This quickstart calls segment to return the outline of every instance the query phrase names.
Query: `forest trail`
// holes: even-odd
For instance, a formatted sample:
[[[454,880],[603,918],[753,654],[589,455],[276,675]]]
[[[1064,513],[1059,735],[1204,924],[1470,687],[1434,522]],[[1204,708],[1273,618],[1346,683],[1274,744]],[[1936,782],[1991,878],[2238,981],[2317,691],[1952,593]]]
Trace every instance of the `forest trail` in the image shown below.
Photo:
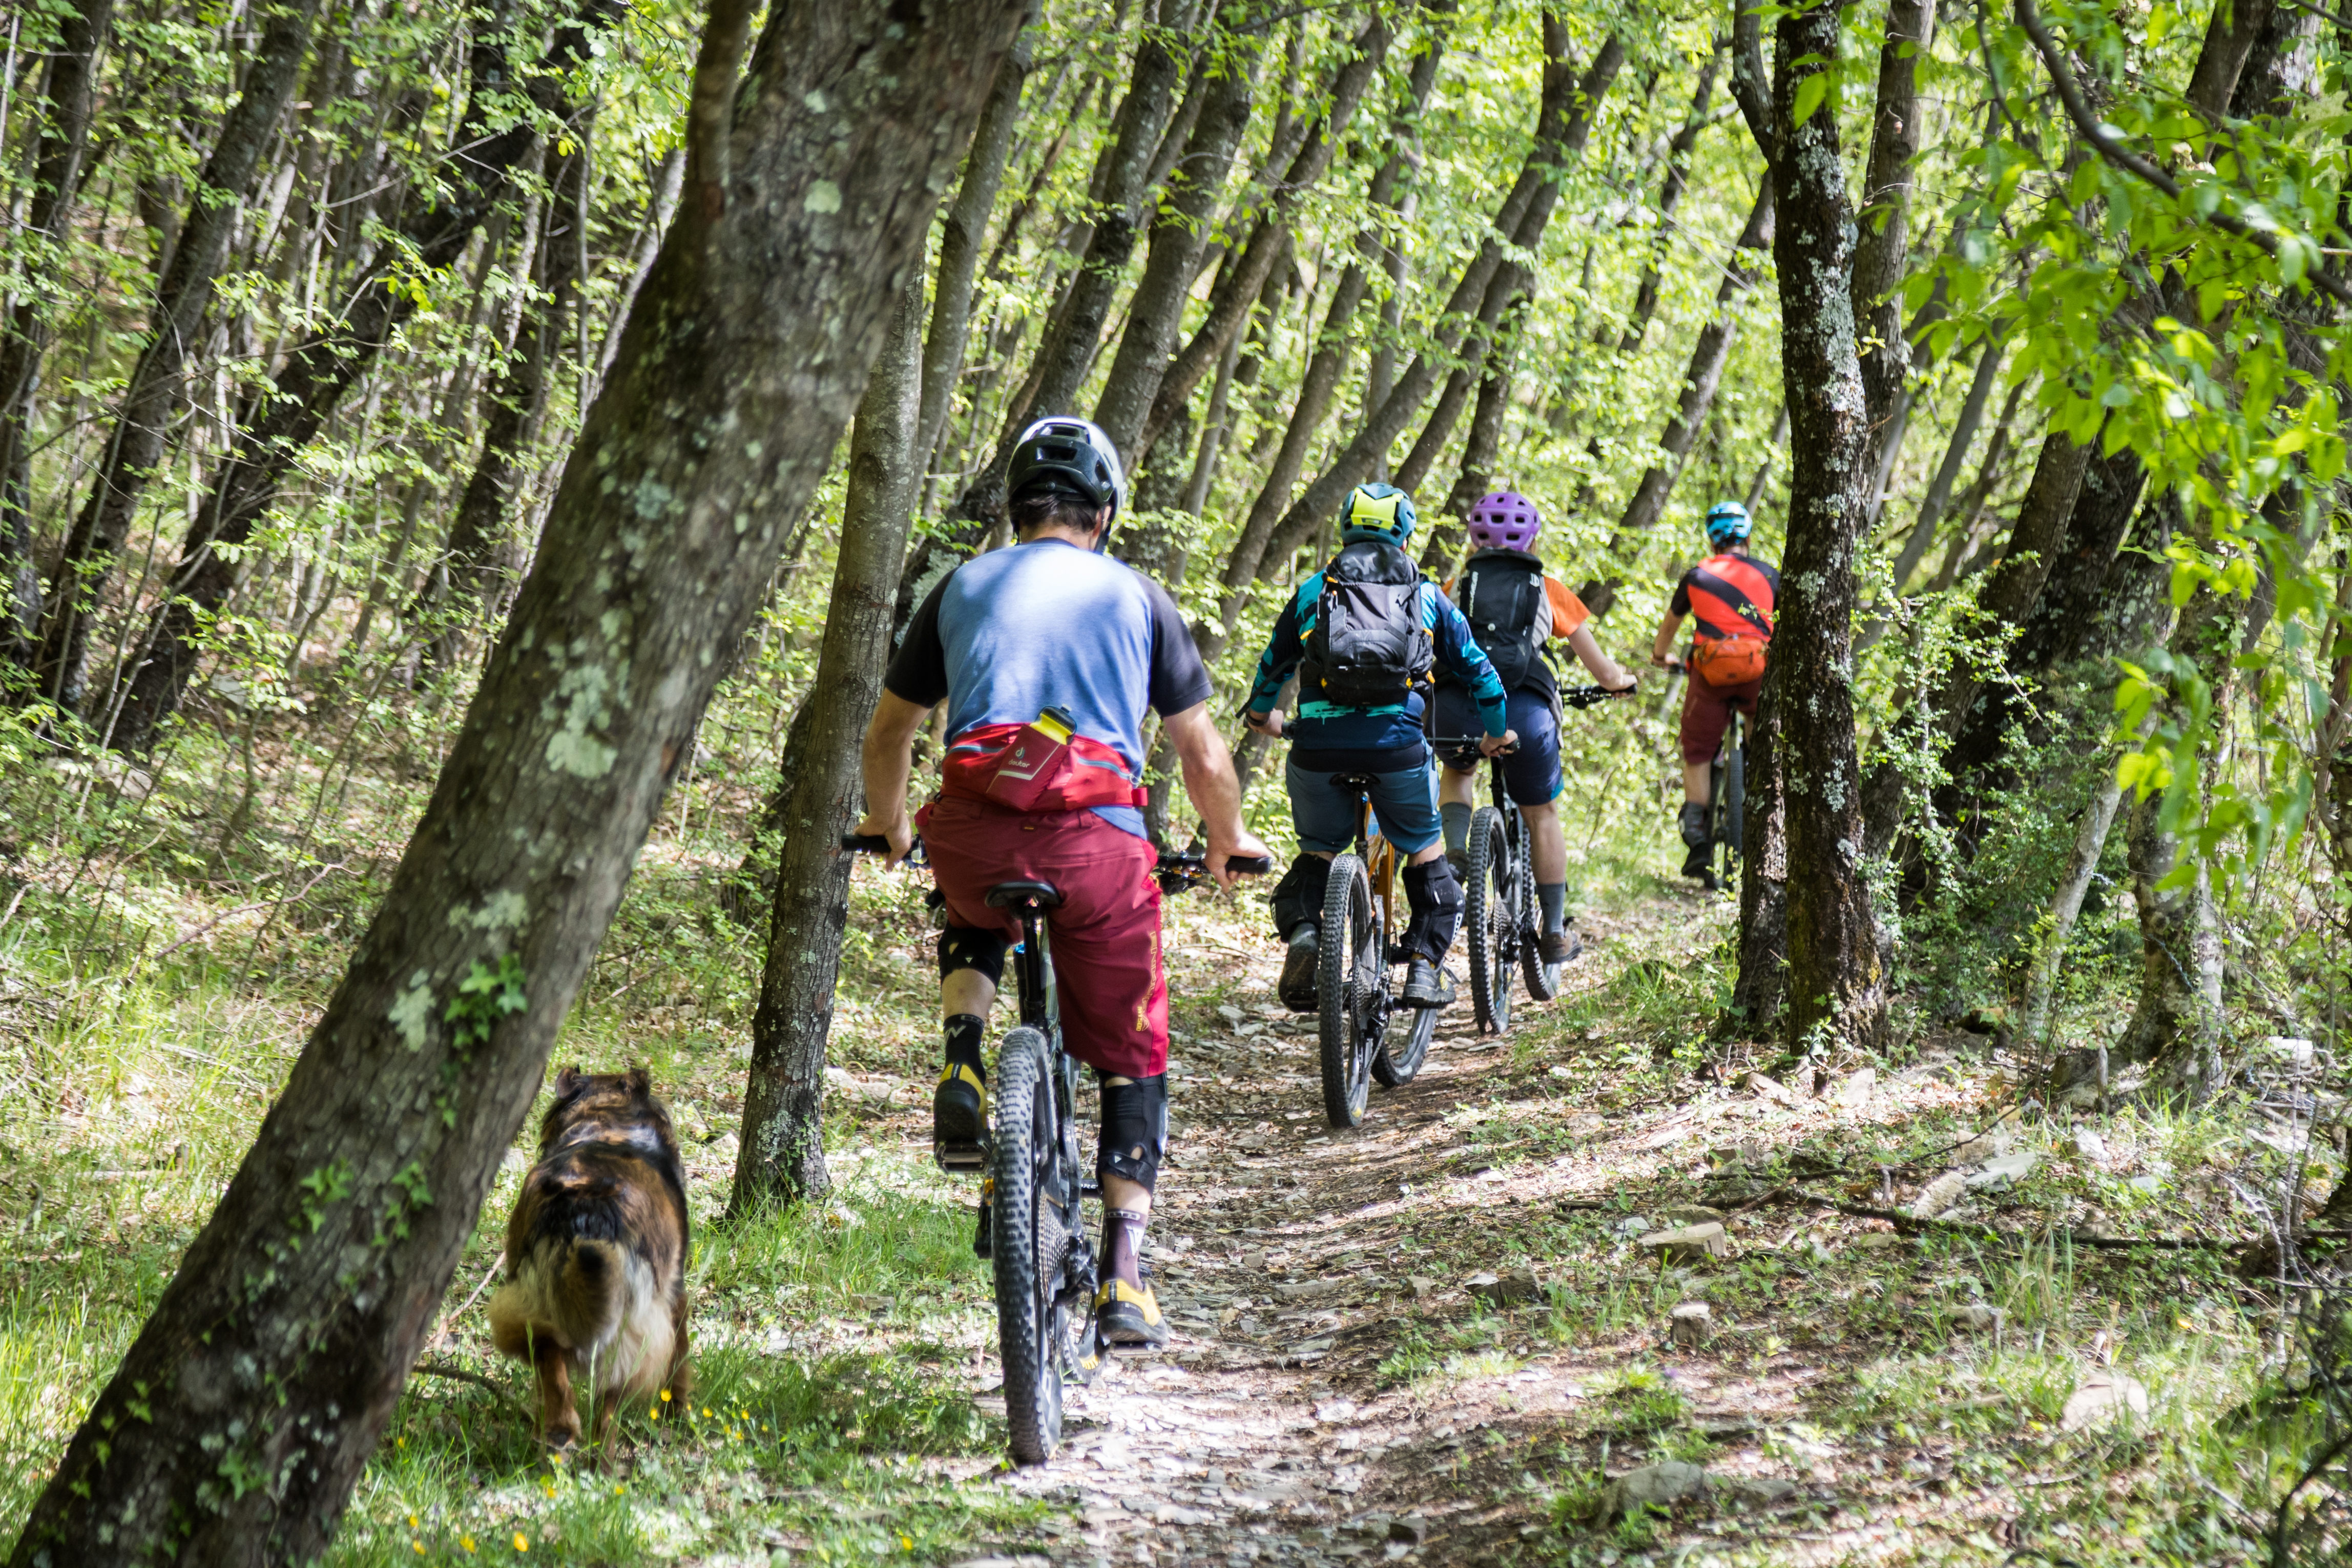
[[[1800,1118],[1774,1103],[1696,1085],[1693,1099],[1632,1106],[1555,1098],[1591,1064],[1565,1065],[1604,1030],[1560,1028],[1624,967],[1629,939],[1645,952],[1706,928],[1709,900],[1664,895],[1621,919],[1585,922],[1590,952],[1550,1007],[1522,1006],[1511,1037],[1477,1035],[1465,988],[1415,1082],[1375,1094],[1360,1128],[1333,1132],[1321,1116],[1312,1023],[1271,1005],[1275,956],[1201,929],[1170,951],[1181,1039],[1173,1052],[1175,1134],[1150,1258],[1176,1333],[1164,1354],[1116,1361],[1090,1389],[1071,1391],[1066,1444],[1052,1462],[1004,1484],[1078,1508],[1086,1548],[1055,1558],[1171,1563],[1493,1562],[1559,1544],[1549,1505],[1581,1459],[1614,1477],[1664,1453],[1703,1448],[1719,1500],[1753,1476],[1753,1513],[1721,1508],[1706,1534],[1778,1538],[1775,1561],[1869,1557],[1872,1539],[1904,1528],[1832,1530],[1831,1447],[1807,1441],[1807,1394],[1843,1378],[1853,1355],[1834,1339],[1793,1356],[1766,1345],[1751,1313],[1718,1316],[1714,1350],[1685,1353],[1665,1343],[1670,1306],[1727,1291],[1630,1249],[1634,1233],[1677,1222],[1668,1186],[1689,1173],[1699,1145],[1740,1135],[1761,1112],[1786,1124]],[[1532,1270],[1545,1296],[1495,1306],[1477,1298],[1472,1281]],[[1232,1001],[1187,1006],[1188,981],[1214,983]],[[1654,1386],[1669,1420],[1626,1417]]]

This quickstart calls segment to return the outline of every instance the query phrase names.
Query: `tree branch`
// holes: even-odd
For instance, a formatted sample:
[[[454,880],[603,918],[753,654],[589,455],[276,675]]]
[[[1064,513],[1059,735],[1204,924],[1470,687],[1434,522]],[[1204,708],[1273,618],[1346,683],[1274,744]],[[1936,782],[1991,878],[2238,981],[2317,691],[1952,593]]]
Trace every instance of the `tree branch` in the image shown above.
[[[2181,185],[2167,170],[2126,147],[2095,116],[2076,78],[2039,14],[2034,0],[2015,0],[2015,14],[2050,72],[2063,106],[2086,142],[2110,163],[2134,175],[2176,202],[2182,196]],[[2279,246],[2275,236],[2256,229],[2231,213],[2216,209],[2205,221],[2278,258]],[[2321,268],[2313,268],[2304,273],[2304,279],[2341,304],[2352,307],[2352,286]]]

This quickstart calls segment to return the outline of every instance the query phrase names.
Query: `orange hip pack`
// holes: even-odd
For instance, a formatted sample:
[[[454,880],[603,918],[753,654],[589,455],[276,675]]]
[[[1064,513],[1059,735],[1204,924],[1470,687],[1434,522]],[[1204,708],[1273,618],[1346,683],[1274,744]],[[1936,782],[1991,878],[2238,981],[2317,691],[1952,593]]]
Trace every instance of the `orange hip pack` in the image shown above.
[[[1032,722],[982,725],[961,734],[948,748],[942,767],[942,792],[1026,811],[1072,810],[1104,806],[1143,806],[1148,794],[1129,778],[1125,761],[1113,747],[1076,732],[1074,717],[1062,708],[1048,708]]]
[[[1769,640],[1738,635],[1728,638],[1698,640],[1694,647],[1689,665],[1694,674],[1711,688],[1734,687],[1761,679],[1768,661]]]

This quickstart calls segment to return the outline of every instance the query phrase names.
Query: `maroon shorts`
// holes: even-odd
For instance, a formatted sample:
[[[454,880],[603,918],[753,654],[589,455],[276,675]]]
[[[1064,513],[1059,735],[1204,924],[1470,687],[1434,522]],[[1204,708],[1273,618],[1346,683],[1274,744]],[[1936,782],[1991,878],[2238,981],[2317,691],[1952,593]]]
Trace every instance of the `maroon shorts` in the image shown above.
[[[1168,998],[1160,955],[1160,893],[1151,875],[1157,853],[1147,841],[1113,826],[1090,810],[1026,813],[959,798],[941,798],[927,807],[919,819],[931,865],[951,923],[1020,938],[1019,920],[1012,912],[988,907],[985,896],[992,885],[1013,880],[1047,881],[1061,892],[1065,903],[1047,916],[1065,1049],[1081,1062],[1111,1075],[1148,1079],[1166,1071],[1168,1047]]]
[[[1727,728],[1734,708],[1753,717],[1761,685],[1761,678],[1730,686],[1713,687],[1694,674],[1686,680],[1680,726],[1680,744],[1685,765],[1711,764]]]

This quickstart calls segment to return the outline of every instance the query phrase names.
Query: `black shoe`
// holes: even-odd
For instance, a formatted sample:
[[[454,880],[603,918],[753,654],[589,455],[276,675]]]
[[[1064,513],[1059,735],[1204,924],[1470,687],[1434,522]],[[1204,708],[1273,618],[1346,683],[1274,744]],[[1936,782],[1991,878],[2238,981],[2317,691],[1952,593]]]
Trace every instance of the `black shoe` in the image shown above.
[[[1703,843],[1690,847],[1681,869],[1681,875],[1700,881],[1710,888],[1715,884],[1712,872],[1713,844]]]
[[[1170,1330],[1149,1283],[1139,1288],[1114,1278],[1101,1283],[1096,1297],[1097,1332],[1103,1343],[1122,1347],[1160,1348],[1169,1343]]]
[[[1317,926],[1310,924],[1298,927],[1290,939],[1277,991],[1280,1001],[1293,1012],[1314,1013],[1319,1006],[1318,967],[1320,936]]]
[[[1541,934],[1539,946],[1541,961],[1547,965],[1564,964],[1575,960],[1581,953],[1581,942],[1572,929],[1564,926],[1560,931],[1547,931]]]
[[[1680,810],[1679,831],[1684,842],[1695,850],[1704,849],[1711,843],[1712,837],[1707,821],[1707,807],[1703,803],[1686,801]]]
[[[986,1092],[981,1073],[968,1064],[950,1061],[946,1066],[934,1092],[934,1155],[941,1169],[953,1175],[980,1172],[985,1165],[986,1122]]]
[[[1401,1000],[1404,1007],[1434,1009],[1449,1007],[1455,1001],[1455,994],[1450,982],[1440,967],[1424,957],[1415,956],[1412,961]]]

